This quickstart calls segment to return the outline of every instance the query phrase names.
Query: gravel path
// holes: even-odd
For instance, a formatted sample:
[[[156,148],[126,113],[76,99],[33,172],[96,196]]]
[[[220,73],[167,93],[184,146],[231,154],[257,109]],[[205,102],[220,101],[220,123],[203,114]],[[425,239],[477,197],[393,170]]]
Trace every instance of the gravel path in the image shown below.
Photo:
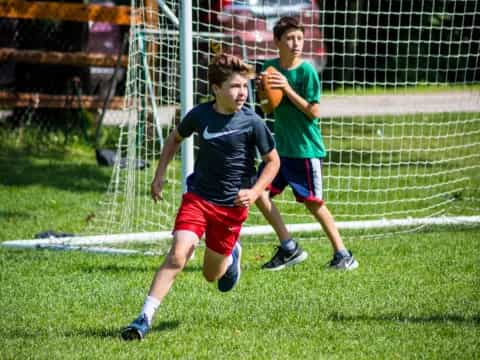
[[[480,112],[480,91],[475,91],[452,91],[428,93],[387,95],[367,95],[363,96],[355,95],[341,96],[335,95],[331,96],[327,95],[322,96],[321,101],[321,118],[332,117],[359,116],[374,115],[392,115],[422,113],[453,112]],[[104,120],[104,125],[117,125],[127,122],[129,117],[127,112],[119,110],[109,110]],[[175,107],[160,107],[161,122],[170,123]],[[6,116],[10,114],[10,111],[0,111],[0,116]]]
[[[480,112],[480,91],[452,91],[450,92],[421,93],[415,94],[379,95],[372,95],[360,96],[356,95],[342,96],[323,96],[320,103],[321,107],[321,117],[337,117],[350,116],[381,115],[392,114],[390,115],[421,113],[456,112]]]

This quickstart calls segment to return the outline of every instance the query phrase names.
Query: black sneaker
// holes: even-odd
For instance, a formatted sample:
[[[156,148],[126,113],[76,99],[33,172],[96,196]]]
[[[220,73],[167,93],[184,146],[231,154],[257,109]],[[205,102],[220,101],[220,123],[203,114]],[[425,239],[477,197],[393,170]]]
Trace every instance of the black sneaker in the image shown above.
[[[294,265],[304,261],[308,257],[308,253],[301,249],[301,248],[296,242],[296,246],[293,251],[289,252],[285,250],[280,246],[278,246],[276,251],[272,258],[267,263],[263,264],[262,269],[273,271],[280,270],[288,266]]]
[[[329,266],[331,269],[342,270],[353,270],[357,268],[358,268],[359,264],[350,251],[348,251],[348,255],[343,255],[337,251],[334,255],[333,259],[330,261]]]

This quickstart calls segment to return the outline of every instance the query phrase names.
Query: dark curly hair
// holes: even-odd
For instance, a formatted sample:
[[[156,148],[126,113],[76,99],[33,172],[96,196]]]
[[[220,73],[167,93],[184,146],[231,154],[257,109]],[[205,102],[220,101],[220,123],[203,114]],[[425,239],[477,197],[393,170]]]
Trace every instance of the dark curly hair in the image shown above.
[[[302,33],[304,32],[304,28],[297,18],[289,16],[285,16],[285,17],[280,18],[273,28],[273,32],[274,36],[277,40],[280,40],[282,36],[287,30],[294,29],[302,31]]]
[[[255,72],[253,66],[246,63],[237,57],[232,55],[226,54],[220,54],[215,56],[211,62],[208,67],[208,79],[210,87],[215,84],[220,85],[224,82],[234,73],[238,73],[247,77],[248,78],[252,78],[255,76]]]

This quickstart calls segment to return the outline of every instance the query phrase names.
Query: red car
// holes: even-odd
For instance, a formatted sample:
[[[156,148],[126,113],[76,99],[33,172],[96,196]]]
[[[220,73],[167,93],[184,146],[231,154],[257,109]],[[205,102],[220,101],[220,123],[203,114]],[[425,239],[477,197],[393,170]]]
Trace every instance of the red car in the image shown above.
[[[305,29],[305,39],[303,57],[311,61],[320,73],[326,64],[326,53],[320,26],[320,11],[315,1],[306,0],[221,0],[219,1],[208,1],[211,7],[200,7],[201,15],[200,19],[207,27],[214,38],[217,31],[218,40],[222,40],[223,51],[232,53],[247,60],[258,62],[278,56],[273,37],[273,28],[276,22],[283,16],[293,16],[299,18]]]

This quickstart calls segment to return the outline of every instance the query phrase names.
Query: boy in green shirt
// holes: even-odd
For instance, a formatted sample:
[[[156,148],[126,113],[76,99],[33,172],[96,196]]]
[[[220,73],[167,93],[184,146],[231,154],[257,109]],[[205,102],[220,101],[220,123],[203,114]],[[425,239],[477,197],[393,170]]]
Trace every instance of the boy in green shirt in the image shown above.
[[[272,197],[282,192],[286,186],[290,185],[298,202],[303,202],[307,208],[320,223],[331,243],[334,251],[333,258],[330,262],[330,268],[337,269],[351,270],[358,267],[358,263],[351,253],[344,245],[333,217],[324,203],[322,193],[322,163],[326,153],[319,125],[320,106],[319,105],[321,88],[319,77],[313,65],[301,58],[304,41],[304,29],[297,19],[288,16],[280,19],[273,29],[275,43],[279,50],[279,58],[265,61],[263,69],[273,65],[278,71],[270,75],[268,80],[271,87],[282,89],[284,94],[282,101],[274,111],[275,122],[274,126],[275,138],[281,161],[280,171],[269,187],[256,201],[257,206],[276,232],[281,244],[271,260],[264,264],[263,268],[269,270],[278,270],[304,261],[308,255],[291,237],[279,212],[272,201]],[[259,77],[257,84],[261,83],[263,72]]]

